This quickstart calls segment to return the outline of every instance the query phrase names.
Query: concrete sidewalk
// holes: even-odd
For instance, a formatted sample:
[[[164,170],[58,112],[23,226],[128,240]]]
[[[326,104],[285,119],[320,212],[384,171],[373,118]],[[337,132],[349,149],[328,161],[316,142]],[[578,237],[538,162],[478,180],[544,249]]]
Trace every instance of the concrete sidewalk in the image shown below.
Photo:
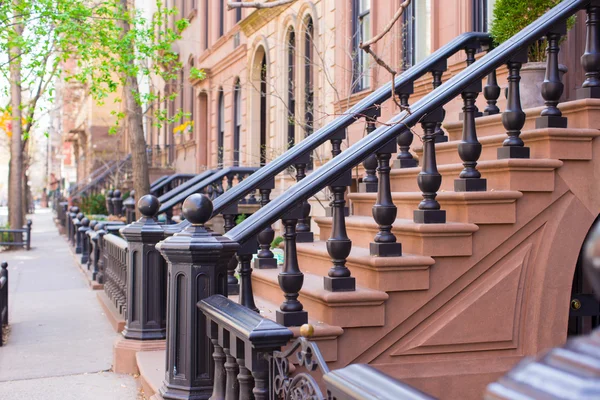
[[[9,262],[9,320],[11,331],[7,344],[0,348],[0,400],[31,399],[75,399],[132,400],[139,397],[134,377],[110,373],[112,361],[112,346],[117,334],[112,330],[97,301],[94,292],[87,286],[82,273],[76,265],[65,239],[59,235],[50,210],[36,210],[36,214],[29,217],[33,220],[32,251],[19,250],[0,252],[0,260]]]

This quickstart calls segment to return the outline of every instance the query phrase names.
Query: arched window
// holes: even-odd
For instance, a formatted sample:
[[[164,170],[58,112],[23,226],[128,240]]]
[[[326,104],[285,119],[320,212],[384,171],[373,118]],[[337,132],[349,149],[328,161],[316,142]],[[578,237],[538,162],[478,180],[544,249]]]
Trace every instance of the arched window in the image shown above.
[[[296,45],[295,34],[294,30],[290,28],[288,33],[287,44],[287,72],[288,70],[287,79],[288,86],[287,97],[288,118],[287,131],[287,147],[290,148],[294,146],[295,142],[295,126],[296,114],[295,109],[296,105],[295,96],[295,82],[296,60],[296,53],[295,49]]]
[[[234,110],[233,114],[234,120],[233,157],[234,166],[239,166],[240,156],[240,146],[241,124],[242,119],[241,116],[241,87],[239,79],[236,80],[234,87]]]
[[[266,53],[264,53],[261,61],[260,82],[260,165],[263,166],[267,163],[267,147],[266,149],[267,141],[267,78],[268,80],[267,68]]]
[[[312,18],[309,16],[305,21],[304,59],[304,79],[305,85],[304,101],[305,123],[305,135],[308,136],[314,131],[314,53],[314,45],[313,38],[314,30]]]
[[[371,0],[353,0],[353,39],[352,43],[353,51],[353,80],[352,89],[354,93],[368,88],[370,84],[369,67],[369,56],[359,47],[360,43],[368,41],[371,37],[371,15],[370,11],[371,5]]]
[[[219,89],[218,100],[217,131],[218,135],[217,142],[217,161],[218,167],[223,167],[224,157],[224,147],[225,125],[225,115],[224,94],[222,89]]]

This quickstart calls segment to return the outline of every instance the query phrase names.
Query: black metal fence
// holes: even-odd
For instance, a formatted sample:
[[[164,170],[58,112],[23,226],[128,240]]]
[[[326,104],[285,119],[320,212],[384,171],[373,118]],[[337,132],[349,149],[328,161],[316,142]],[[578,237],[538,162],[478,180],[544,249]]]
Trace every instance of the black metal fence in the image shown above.
[[[8,325],[8,319],[9,315],[8,306],[8,291],[9,287],[8,276],[8,264],[4,261],[0,266],[0,348],[3,344],[3,328]]]
[[[20,229],[0,229],[0,246],[13,247],[22,247],[26,249],[26,250],[30,250],[31,246],[31,231],[32,221],[27,219],[27,225]]]
[[[127,256],[128,252],[127,243],[124,239],[116,235],[111,234],[107,234],[102,237],[102,251],[104,259],[103,269],[104,289],[108,297],[112,302],[118,312],[124,317],[126,316],[127,302]]]

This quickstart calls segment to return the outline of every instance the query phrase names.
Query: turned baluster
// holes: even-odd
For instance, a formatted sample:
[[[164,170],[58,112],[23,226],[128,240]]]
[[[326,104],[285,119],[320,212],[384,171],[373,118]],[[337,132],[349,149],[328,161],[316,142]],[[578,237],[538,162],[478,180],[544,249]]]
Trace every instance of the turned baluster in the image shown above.
[[[417,210],[414,211],[414,222],[419,223],[446,223],[446,211],[442,210],[436,198],[437,192],[441,186],[442,178],[437,169],[435,150],[435,128],[440,117],[437,110],[429,114],[423,119],[421,124],[424,132],[423,141],[423,154],[422,169],[417,178],[418,185],[422,193],[423,199],[420,203]]]
[[[81,226],[79,229],[79,234],[81,245],[81,256],[80,260],[81,264],[87,264],[89,257],[89,249],[87,231],[89,230],[90,220],[87,218],[83,218],[81,221]]]
[[[502,117],[503,126],[507,131],[508,138],[504,140],[503,147],[497,149],[497,159],[518,158],[530,158],[530,149],[524,146],[523,140],[519,137],[522,129],[525,123],[526,116],[521,105],[519,84],[521,79],[520,74],[520,70],[523,63],[527,62],[527,55],[526,51],[522,51],[507,63],[508,69],[508,94],[506,110],[503,112]]]
[[[418,166],[418,163],[410,152],[410,147],[413,141],[413,134],[409,129],[398,135],[397,142],[399,149],[396,160],[394,162],[394,168],[410,168]],[[398,93],[402,108],[409,109],[409,104],[408,100],[413,91],[413,87],[412,83],[398,90]]]
[[[239,264],[239,275],[240,279],[239,290],[239,303],[244,306],[258,313],[259,311],[255,304],[252,285],[252,268],[251,266],[253,255],[256,251],[258,245],[256,237],[252,237],[247,242],[243,243],[237,253],[237,257]]]
[[[228,295],[239,295],[239,284],[238,280],[235,275],[235,272],[238,266],[238,258],[234,255],[229,262],[227,268],[227,273]],[[235,227],[235,219],[238,214],[238,208],[237,204],[231,204],[223,209],[222,214],[224,222],[223,228],[225,233],[229,231]]]
[[[311,206],[307,199],[302,202],[302,216],[298,221],[296,228],[296,242],[301,243],[314,242],[314,235],[311,231],[311,217],[310,219]],[[306,153],[295,160],[294,164],[296,171],[296,181],[298,182],[306,177],[306,169],[310,162],[310,153]]]
[[[239,370],[236,359],[232,354],[230,332],[224,329],[223,328],[222,333],[219,337],[219,343],[222,347],[226,358],[225,360],[224,367],[226,375],[226,379],[225,400],[239,400],[239,384],[237,377]]]
[[[442,74],[446,71],[447,67],[447,60],[443,59],[436,64],[432,69],[432,86],[434,90],[439,87],[442,83]],[[441,120],[437,122],[435,133],[435,143],[440,143],[447,142],[448,138],[445,134],[442,128],[442,123],[445,116],[445,111],[443,107],[440,107],[442,115]]]
[[[581,58],[581,63],[584,70],[586,78],[581,87],[577,91],[577,99],[590,98],[600,98],[600,7],[600,2],[593,0],[586,8],[587,15],[586,24],[586,44],[585,51]]]
[[[494,115],[499,113],[500,111],[497,105],[497,101],[501,93],[501,89],[497,83],[497,79],[496,70],[493,70],[487,77],[487,81],[486,85],[483,90],[484,96],[487,102],[487,106],[484,110],[483,115]]]
[[[277,323],[287,326],[300,326],[308,322],[307,312],[303,310],[303,305],[298,299],[300,291],[303,285],[304,276],[300,269],[298,264],[296,244],[296,228],[297,220],[302,216],[301,209],[301,203],[287,213],[282,219],[285,233],[283,234],[285,246],[284,255],[284,263],[281,271],[278,277],[280,287],[284,293],[285,300],[276,312],[276,319]]]
[[[253,400],[253,394],[254,380],[248,368],[246,368],[246,363],[244,358],[237,358],[236,361],[239,366],[239,373],[237,377],[239,384],[239,400]],[[238,350],[238,356],[245,354]]]
[[[564,90],[564,84],[562,83],[559,68],[558,54],[560,49],[559,44],[561,37],[566,34],[566,21],[561,24],[556,26],[546,35],[548,43],[546,51],[547,55],[547,63],[545,75],[545,79],[542,85],[542,97],[544,98],[546,107],[541,111],[541,116],[536,119],[536,128],[567,128],[567,118],[562,116],[562,112],[557,107],[561,96]]]
[[[271,244],[276,234],[270,225],[258,234],[257,238],[259,246],[259,250],[253,264],[255,269],[272,269],[277,268],[277,262],[271,249]],[[270,202],[270,194],[275,185],[274,184],[274,180],[272,177],[269,181],[262,185],[259,189],[261,195],[260,202],[262,208]]]
[[[389,162],[391,158],[391,154],[396,150],[396,143],[390,141],[376,152],[378,164],[379,183],[376,202],[372,209],[372,213],[375,221],[379,225],[379,230],[374,239],[370,244],[370,254],[373,256],[386,257],[402,255],[402,248],[401,244],[397,242],[395,235],[391,232],[392,226],[396,219],[397,213],[397,209],[392,200],[390,178],[390,167]]]
[[[212,358],[214,362],[214,373],[213,390],[211,399],[217,400],[221,400],[225,399],[227,377],[224,365],[226,357],[222,347],[219,344],[218,326],[214,322],[210,321],[209,333],[209,337],[213,345],[213,349]]]
[[[365,170],[365,174],[359,186],[359,192],[366,193],[373,193],[377,192],[378,180],[376,173],[377,165],[377,159],[375,154],[372,154],[364,160],[363,165]],[[379,105],[376,105],[365,118],[366,120],[366,129],[367,135],[373,132],[376,128],[377,119],[381,114],[381,110]]]
[[[350,253],[352,247],[352,243],[348,236],[346,231],[345,214],[346,203],[345,198],[346,188],[352,184],[352,177],[351,170],[347,170],[342,174],[331,184],[330,188],[333,198],[330,204],[330,208],[332,211],[332,227],[330,237],[327,241],[327,249],[333,264],[332,268],[328,272],[328,276],[324,278],[324,289],[335,292],[342,291],[355,291],[355,279],[346,265],[346,260]],[[334,158],[341,153],[342,134],[331,140],[332,146],[332,154]]]
[[[243,173],[239,173],[238,176],[238,185],[241,184],[244,179],[245,175]],[[246,204],[247,202],[247,201],[246,197],[244,197],[239,200],[239,204]]]
[[[477,110],[475,103],[482,86],[480,79],[469,85],[461,94],[463,101],[463,120],[462,139],[458,146],[458,153],[463,162],[464,168],[459,175],[459,178],[454,180],[454,188],[455,192],[486,191],[487,187],[486,179],[481,178],[481,174],[476,167],[477,163],[482,151],[482,146],[478,140],[475,121]],[[468,54],[474,54],[475,49],[467,49]],[[434,113],[431,118],[442,118]]]
[[[475,55],[478,50],[480,50],[480,45],[469,45],[465,48],[466,58],[466,63],[467,67],[473,64],[476,60]],[[475,104],[475,108],[474,117],[476,118],[481,117],[483,114]],[[478,81],[477,89],[478,88],[477,94],[482,91],[481,86],[481,81]],[[464,118],[464,111],[462,115]],[[465,90],[466,92],[470,87]]]

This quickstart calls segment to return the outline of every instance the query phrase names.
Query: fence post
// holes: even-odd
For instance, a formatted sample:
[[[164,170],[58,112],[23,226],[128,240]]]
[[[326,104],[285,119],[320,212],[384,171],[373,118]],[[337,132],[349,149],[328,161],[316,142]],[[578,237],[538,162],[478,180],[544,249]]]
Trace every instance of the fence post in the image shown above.
[[[114,191],[112,200],[113,208],[113,214],[117,216],[117,217],[121,217],[122,213],[123,201],[121,197],[121,191],[117,189],[117,190]]]
[[[166,304],[167,270],[166,261],[156,249],[155,245],[164,238],[164,230],[158,223],[155,217],[160,207],[160,203],[156,197],[151,195],[145,195],[138,201],[138,208],[142,216],[139,220],[121,229],[121,233],[127,241],[128,250],[127,267],[127,311],[125,327],[122,333],[124,337],[115,342],[114,353],[114,371],[120,373],[135,373],[137,369],[135,354],[139,351],[161,350],[165,348],[166,326]]]
[[[81,247],[81,256],[80,260],[81,264],[86,265],[88,261],[89,257],[89,246],[87,232],[90,228],[89,229],[90,224],[90,220],[85,217],[81,221],[81,226],[78,230],[80,247]]]
[[[215,294],[227,295],[227,266],[240,245],[225,237],[207,230],[204,225],[211,217],[214,207],[208,196],[193,194],[186,199],[182,208],[183,215],[192,224],[183,231],[160,242],[156,247],[168,261],[169,278],[168,289],[168,306],[166,363],[167,369],[164,382],[159,392],[164,399],[208,399],[212,394],[214,367],[212,357],[212,346],[207,334],[206,317],[195,308],[198,302]],[[180,303],[185,298],[185,304]]]
[[[1,337],[2,335],[1,328],[3,326],[8,325],[9,319],[8,288],[9,290],[8,272],[7,267],[8,269],[8,263],[3,261],[0,267],[0,278],[5,278],[6,280],[2,292],[2,296],[1,303],[2,307],[0,307],[0,317],[2,317],[0,321],[0,343],[2,339]],[[5,308],[4,314],[2,311],[2,308]]]
[[[80,237],[79,229],[82,225],[82,221],[84,218],[84,214],[80,212],[79,212],[76,217],[77,218],[73,221],[74,227],[73,232],[75,248],[75,253],[77,254],[81,254],[82,250],[81,243],[81,235]]]
[[[32,222],[31,220],[27,220],[27,228],[26,226],[27,231],[26,248],[26,250],[30,250],[31,246],[31,238]]]
[[[126,222],[128,224],[132,224],[135,220],[135,192],[133,189],[130,193],[130,195],[127,199],[123,201],[123,207],[125,208]]]
[[[112,190],[108,190],[106,193],[105,202],[106,202],[107,214],[110,215],[108,216],[113,215],[113,206],[112,199],[114,191]]]

